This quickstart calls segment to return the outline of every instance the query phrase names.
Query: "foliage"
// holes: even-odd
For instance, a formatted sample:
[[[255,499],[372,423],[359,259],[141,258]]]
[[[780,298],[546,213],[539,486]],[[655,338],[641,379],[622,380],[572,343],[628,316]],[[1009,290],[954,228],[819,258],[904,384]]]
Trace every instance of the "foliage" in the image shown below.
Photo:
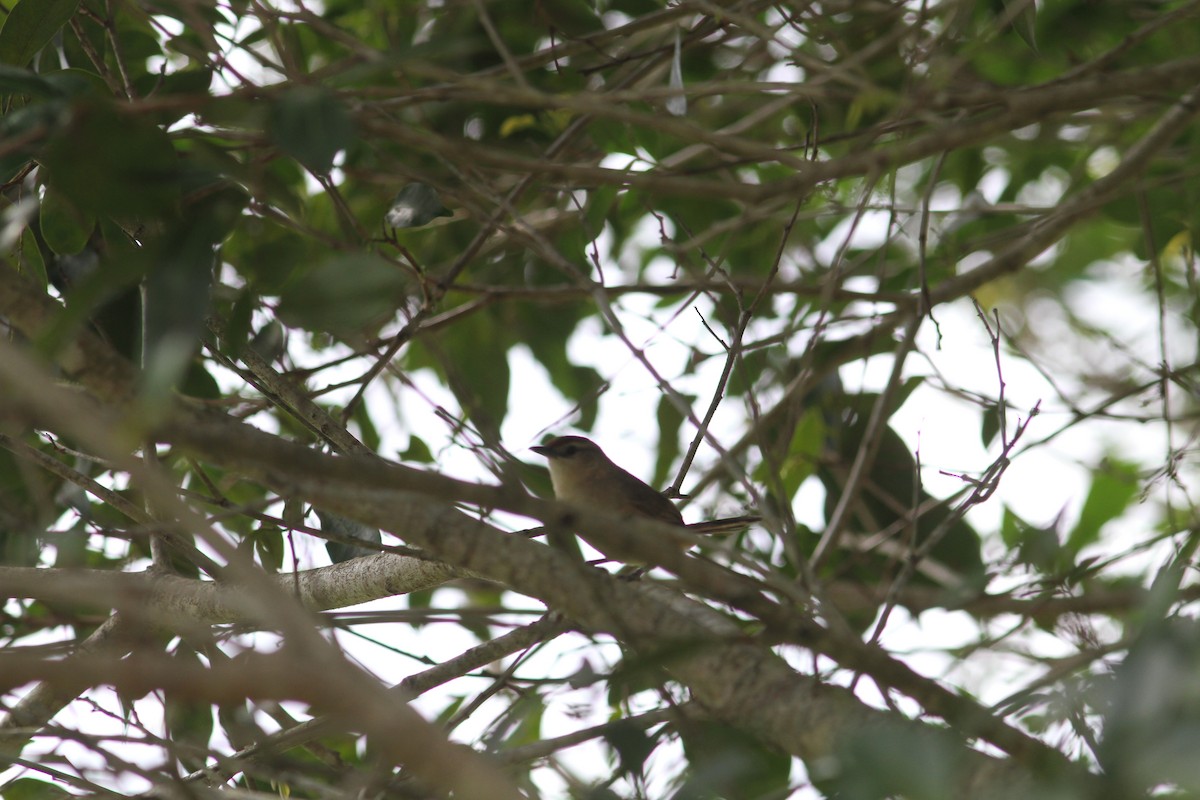
[[[14,759],[0,793],[27,798],[203,782],[270,796],[831,797],[1091,796],[1099,773],[1125,797],[1156,790],[1198,793],[1193,497],[1199,307],[1192,233],[1200,214],[1200,2],[653,3],[625,0],[263,3],[18,0],[0,25],[0,321],[0,568],[6,645],[0,749]],[[568,428],[592,435],[620,462],[687,503],[689,520],[755,511],[763,522],[685,556],[641,525],[534,501],[551,493],[546,471],[524,448]],[[518,531],[539,523],[634,539],[651,568],[639,581],[615,577]]]

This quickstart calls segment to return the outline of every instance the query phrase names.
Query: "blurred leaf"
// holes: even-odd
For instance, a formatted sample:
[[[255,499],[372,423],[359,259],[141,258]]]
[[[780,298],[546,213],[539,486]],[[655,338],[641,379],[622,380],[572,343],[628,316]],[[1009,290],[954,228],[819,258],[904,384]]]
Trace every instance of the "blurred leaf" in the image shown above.
[[[410,435],[408,446],[399,456],[400,460],[406,462],[433,463],[435,459],[428,445],[419,437],[415,435]]]
[[[424,353],[426,358],[416,363],[433,367],[444,375],[449,387],[476,424],[495,431],[507,415],[511,373],[508,361],[510,341],[506,329],[484,312],[461,317],[452,327],[437,332],[426,340],[424,348],[413,348],[411,355],[417,359]]]
[[[179,384],[179,392],[188,397],[209,400],[218,400],[223,396],[219,384],[200,359],[197,357],[192,359],[186,368]]]
[[[6,63],[0,63],[0,95],[7,94],[19,94],[37,97],[54,97],[60,94],[59,90],[51,83],[33,71],[13,66]],[[0,28],[0,39],[3,39],[3,32]]]
[[[1054,575],[1069,567],[1070,563],[1064,563],[1064,549],[1059,538],[1058,523],[1061,519],[1061,515],[1050,525],[1042,527],[1032,525],[1019,517],[1009,508],[1005,507],[1000,531],[1003,540],[1010,549],[1016,549],[1018,562],[1029,565],[1042,572]]]
[[[1036,31],[1037,7],[1034,0],[1000,0],[1006,14],[1011,14],[1016,7],[1016,12],[1011,21],[1012,28],[1017,34],[1033,51],[1037,53]]]
[[[10,7],[0,32],[0,63],[17,66],[25,66],[41,48],[48,44],[54,35],[73,15],[80,4],[78,0],[22,0]]]
[[[71,255],[81,252],[87,244],[96,223],[95,216],[80,211],[53,186],[48,186],[41,202],[39,217],[39,226],[46,243],[53,252],[59,255]]]
[[[836,776],[814,775],[814,783],[827,794],[848,800],[883,800],[894,797],[919,798],[923,800],[952,800],[956,795],[954,787],[960,784],[962,770],[966,768],[966,748],[952,731],[895,722],[889,722],[856,730],[837,746],[835,757],[828,760],[836,769]]]
[[[257,723],[254,718],[254,711],[249,702],[243,701],[238,703],[218,705],[218,722],[235,750],[251,746],[262,740],[266,734]],[[238,654],[235,659],[243,654]]]
[[[165,691],[164,723],[169,737],[176,743],[185,746],[176,749],[176,757],[190,769],[199,769],[206,761],[208,746],[214,728],[213,711],[211,705],[179,696],[177,692]],[[177,663],[191,667],[202,667],[203,665],[196,652],[183,641],[177,645],[173,658]]]
[[[271,106],[267,126],[268,133],[281,150],[318,174],[329,173],[337,153],[349,146],[354,136],[353,122],[343,105],[333,93],[319,87],[303,86],[290,89],[278,97]]]
[[[179,167],[174,148],[166,134],[144,118],[111,103],[82,97],[72,104],[70,119],[66,127],[55,134],[44,157],[51,184],[80,211],[113,217],[128,215],[166,216],[175,207],[179,196]]]
[[[1194,618],[1176,618],[1152,622],[1136,641],[1106,688],[1106,717],[1098,755],[1105,774],[1106,786],[1113,790],[1115,796],[1138,797],[1165,783],[1173,784],[1188,797],[1200,792],[1200,764],[1194,755],[1200,743],[1200,626]]]
[[[982,411],[981,432],[981,441],[985,448],[990,446],[1000,431],[1000,417],[998,404],[987,404]]]
[[[646,761],[658,745],[658,737],[650,735],[644,726],[630,720],[618,719],[609,724],[603,736],[604,740],[618,756],[618,773],[623,775],[642,776],[644,767]]]
[[[335,256],[289,283],[281,293],[278,316],[288,324],[314,331],[326,331],[339,336],[353,335],[380,325],[392,316],[408,294],[408,279],[400,269],[377,256],[367,253],[348,253]]]
[[[499,134],[501,138],[507,138],[521,131],[537,127],[537,119],[535,115],[531,114],[520,114],[511,116],[505,119],[499,130]]]
[[[351,417],[358,429],[358,438],[371,452],[378,452],[381,444],[381,437],[370,414],[369,407],[367,403],[359,403],[355,408]]]
[[[569,38],[583,36],[589,33],[604,28],[603,24],[596,12],[595,5],[587,0],[539,0],[535,5],[537,16],[532,20],[544,24],[553,32]]]
[[[0,786],[0,793],[7,800],[58,800],[74,796],[65,790],[51,783],[27,778],[19,778]]]
[[[276,526],[262,523],[254,533],[254,549],[260,563],[270,572],[278,572],[282,567],[285,554],[285,543],[283,530]]]
[[[1101,527],[1122,515],[1140,488],[1137,466],[1110,456],[1093,472],[1092,483],[1075,527],[1067,537],[1066,546],[1071,553],[1077,555],[1084,547],[1098,542]]]
[[[405,228],[420,227],[427,224],[436,218],[452,216],[451,212],[446,209],[436,191],[424,183],[409,183],[400,190],[386,214],[385,220],[389,226],[395,228]]]
[[[382,544],[382,536],[378,529],[319,509],[315,509],[323,531],[340,537],[378,544]],[[326,550],[333,563],[340,563],[354,558],[378,554],[379,550],[370,548],[360,547],[345,542],[328,540],[325,544]]]
[[[659,400],[656,413],[659,442],[656,461],[651,486],[665,487],[671,468],[680,453],[679,432],[684,418],[675,404],[667,395],[663,394]],[[684,397],[689,403],[695,401],[694,397]]]
[[[821,412],[816,408],[810,408],[804,412],[793,429],[791,439],[779,464],[763,461],[756,472],[760,480],[766,477],[765,469],[773,469],[782,483],[782,489],[787,497],[793,497],[805,480],[814,474],[826,443],[826,429]]]
[[[787,795],[792,758],[762,744],[751,736],[723,723],[688,721],[677,725],[688,762],[685,783],[676,794],[676,798],[723,798],[727,800],[757,800],[764,797],[783,796]]]
[[[196,352],[209,309],[211,289],[218,264],[216,248],[233,226],[245,203],[245,194],[231,186],[208,191],[201,200],[188,205],[187,214],[160,239],[147,247],[152,266],[142,285],[144,331],[143,355],[145,372],[143,387],[145,397],[150,401],[162,397],[184,377]],[[193,385],[194,391],[208,392],[200,383]],[[203,376],[195,373],[194,380],[203,381]]]

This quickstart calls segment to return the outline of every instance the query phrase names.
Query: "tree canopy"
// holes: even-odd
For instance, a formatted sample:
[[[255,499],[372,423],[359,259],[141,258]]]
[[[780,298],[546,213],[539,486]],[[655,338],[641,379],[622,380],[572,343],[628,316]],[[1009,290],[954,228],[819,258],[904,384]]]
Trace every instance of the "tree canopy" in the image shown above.
[[[155,792],[155,796],[853,798],[1191,796],[1200,793],[1195,474],[1198,285],[1192,233],[1200,214],[1200,2],[1051,0],[781,3],[721,0],[353,1],[17,0],[0,25],[0,421],[0,694],[1,794],[20,799]],[[528,450],[548,434],[581,433],[682,506],[689,521],[752,513],[762,520],[720,540],[554,501],[544,461]],[[602,559],[607,549],[638,553],[638,573]]]

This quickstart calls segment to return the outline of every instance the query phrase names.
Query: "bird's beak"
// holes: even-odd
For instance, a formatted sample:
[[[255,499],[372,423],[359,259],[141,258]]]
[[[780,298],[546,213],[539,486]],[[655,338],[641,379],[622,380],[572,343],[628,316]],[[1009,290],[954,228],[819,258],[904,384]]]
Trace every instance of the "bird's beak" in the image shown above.
[[[529,449],[541,455],[548,457],[550,456],[551,450],[549,447],[542,446],[538,445],[539,446],[533,446]]]

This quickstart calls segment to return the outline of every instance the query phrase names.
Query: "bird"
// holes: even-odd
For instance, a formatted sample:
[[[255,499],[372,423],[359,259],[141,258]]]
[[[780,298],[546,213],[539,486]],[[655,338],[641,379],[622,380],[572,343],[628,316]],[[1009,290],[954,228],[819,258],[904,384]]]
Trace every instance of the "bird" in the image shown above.
[[[556,499],[613,514],[645,518],[687,529],[693,533],[712,534],[744,529],[761,518],[754,514],[686,524],[678,508],[665,496],[609,459],[598,445],[585,437],[569,435],[554,438],[530,449],[546,458]],[[691,543],[681,539],[685,547]]]

